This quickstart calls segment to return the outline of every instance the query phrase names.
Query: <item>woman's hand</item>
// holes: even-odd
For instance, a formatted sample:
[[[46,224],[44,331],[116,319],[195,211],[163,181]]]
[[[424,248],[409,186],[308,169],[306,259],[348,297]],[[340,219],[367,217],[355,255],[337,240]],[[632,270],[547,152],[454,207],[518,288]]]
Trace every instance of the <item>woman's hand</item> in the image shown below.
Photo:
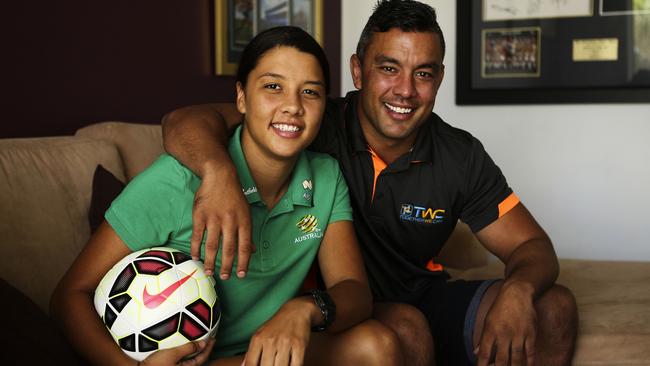
[[[252,338],[244,360],[243,365],[250,366],[265,365],[283,366],[290,365],[302,365],[306,349],[310,339],[312,325],[322,321],[320,313],[311,298],[305,297],[300,297],[287,302],[271,319],[259,328]]]
[[[138,366],[165,366],[170,365],[193,366],[203,365],[207,361],[215,342],[215,340],[211,338],[207,341],[189,342],[183,345],[176,347],[157,351],[148,356],[146,359],[138,363]],[[189,359],[184,359],[189,356],[193,357]]]

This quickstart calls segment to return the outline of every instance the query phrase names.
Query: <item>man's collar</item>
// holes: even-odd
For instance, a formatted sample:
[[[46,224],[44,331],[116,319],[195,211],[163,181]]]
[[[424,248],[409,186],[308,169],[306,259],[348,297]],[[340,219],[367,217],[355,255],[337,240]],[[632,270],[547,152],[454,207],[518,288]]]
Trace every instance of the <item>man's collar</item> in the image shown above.
[[[367,151],[368,144],[363,133],[360,123],[358,113],[359,91],[350,91],[345,98],[345,125],[351,140],[351,146],[354,152],[358,152]]]
[[[360,95],[358,91],[352,91],[347,93],[345,100],[345,125],[351,140],[350,143],[354,152],[361,152],[368,151],[369,145],[361,127],[358,112],[358,103]],[[423,123],[418,132],[414,146],[408,154],[408,159],[399,158],[395,163],[404,160],[404,163],[412,163],[433,162],[433,145],[432,133],[433,126],[430,126],[437,117],[433,112],[428,120]],[[398,170],[404,169],[408,166],[398,166]]]

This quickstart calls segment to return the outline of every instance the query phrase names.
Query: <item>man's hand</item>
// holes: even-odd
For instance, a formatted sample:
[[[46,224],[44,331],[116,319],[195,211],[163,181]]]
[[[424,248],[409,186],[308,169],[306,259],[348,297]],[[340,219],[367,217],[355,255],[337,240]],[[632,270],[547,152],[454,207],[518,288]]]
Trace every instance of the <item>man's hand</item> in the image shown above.
[[[286,303],[270,320],[257,330],[251,340],[248,351],[242,365],[251,366],[265,365],[284,366],[294,366],[303,364],[305,352],[310,339],[313,313],[309,308],[305,307],[304,299],[298,298]],[[313,305],[310,299],[306,299],[308,303]]]
[[[192,218],[193,222],[193,228],[191,242],[191,255],[196,261],[200,256],[201,243],[205,234],[205,253],[204,264],[206,274],[211,276],[214,272],[215,262],[219,248],[219,241],[222,236],[221,247],[222,252],[220,278],[225,281],[230,278],[235,255],[237,252],[237,276],[242,279],[246,275],[251,254],[256,250],[251,241],[251,221],[248,203],[242,192],[240,184],[236,176],[226,173],[233,170],[225,169],[206,170],[203,175],[201,185],[195,195]]]
[[[170,365],[193,366],[203,365],[207,361],[215,342],[215,340],[211,338],[207,341],[189,342],[183,345],[173,348],[160,350],[153,353],[144,360],[138,363],[139,366],[155,366]],[[189,359],[184,359],[189,356],[193,357]]]
[[[476,351],[479,366],[487,366],[493,357],[495,366],[508,365],[516,366],[523,365],[533,366],[534,360],[536,329],[537,320],[531,291],[518,283],[504,283],[491,308],[486,316],[485,323],[480,341]]]

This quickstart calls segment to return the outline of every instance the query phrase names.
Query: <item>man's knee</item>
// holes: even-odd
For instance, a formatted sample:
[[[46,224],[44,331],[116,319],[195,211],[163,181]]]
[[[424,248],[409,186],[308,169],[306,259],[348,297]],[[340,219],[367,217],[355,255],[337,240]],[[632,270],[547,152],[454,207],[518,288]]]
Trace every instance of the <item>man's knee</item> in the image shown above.
[[[394,331],[402,342],[419,341],[430,337],[430,331],[427,319],[418,309],[410,305],[393,303],[391,304],[376,304],[373,317]]]
[[[559,285],[555,285],[550,289],[537,301],[536,306],[540,325],[547,334],[552,334],[559,338],[574,338],[577,331],[578,317],[576,300],[571,291],[566,287]]]
[[[402,365],[402,354],[400,345],[396,334],[389,328],[374,320],[369,320],[355,327],[354,332],[356,333],[354,339],[354,344],[350,347],[357,355],[356,359],[363,360],[363,364],[372,365]]]
[[[395,303],[377,303],[374,305],[373,318],[377,320],[393,331],[398,337],[405,363],[409,365],[432,365],[434,357],[434,346],[427,318],[416,308],[407,304]]]

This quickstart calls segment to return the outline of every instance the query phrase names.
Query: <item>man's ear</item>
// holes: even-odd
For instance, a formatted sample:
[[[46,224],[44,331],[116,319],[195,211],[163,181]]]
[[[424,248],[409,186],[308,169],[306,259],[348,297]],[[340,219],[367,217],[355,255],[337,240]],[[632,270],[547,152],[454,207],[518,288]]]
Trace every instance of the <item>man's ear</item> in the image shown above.
[[[442,82],[444,78],[444,75],[445,67],[443,63],[440,68],[438,80],[437,79],[436,91],[437,93],[437,91],[441,85]]]
[[[246,114],[246,105],[244,88],[242,86],[241,82],[238,81],[236,84],[236,95],[237,93],[236,102],[237,110],[242,114]]]
[[[361,62],[357,54],[353,54],[350,59],[350,70],[354,85],[356,89],[362,89],[362,71]]]

